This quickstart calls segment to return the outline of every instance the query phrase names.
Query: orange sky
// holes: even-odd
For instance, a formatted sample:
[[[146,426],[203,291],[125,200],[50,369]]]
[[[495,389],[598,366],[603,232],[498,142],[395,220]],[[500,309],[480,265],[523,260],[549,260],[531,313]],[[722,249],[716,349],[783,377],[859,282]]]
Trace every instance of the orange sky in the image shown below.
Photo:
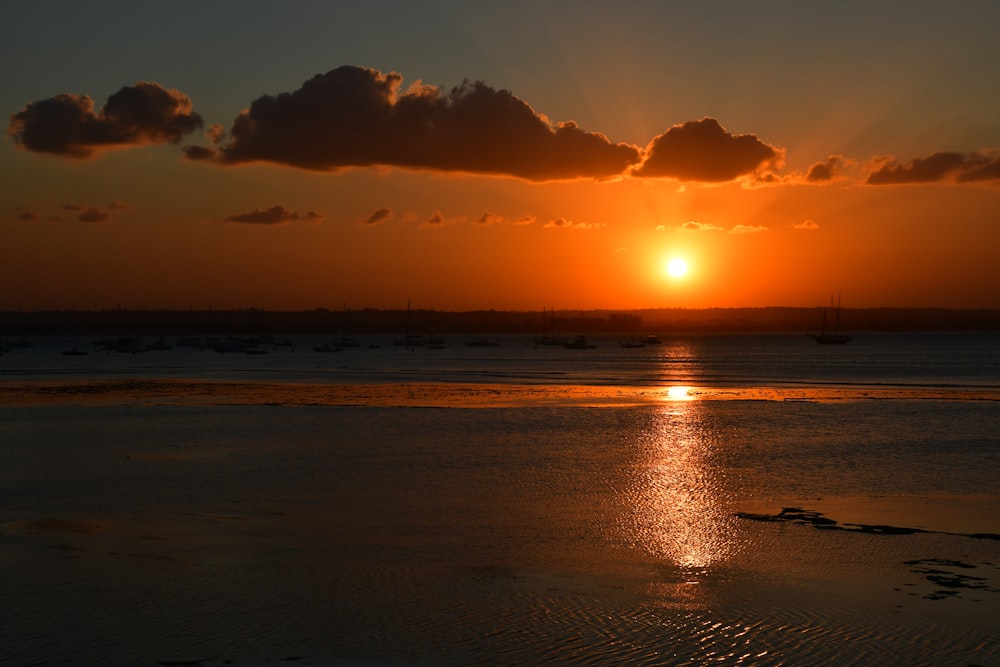
[[[483,9],[436,1],[416,12],[406,4],[385,3],[344,16],[326,4],[289,11],[265,4],[230,23],[226,36],[201,25],[189,27],[186,45],[170,58],[178,16],[123,3],[109,20],[67,3],[62,14],[17,8],[3,29],[0,57],[9,130],[0,151],[4,187],[0,193],[0,309],[95,308],[394,308],[481,309],[814,306],[842,291],[846,306],[1000,307],[1000,152],[1000,91],[984,84],[1000,67],[991,32],[1000,11],[988,2],[950,8],[904,5],[820,7],[781,3],[731,11],[721,19],[702,3],[588,5],[569,16],[560,2],[540,9],[529,27],[519,21],[528,4]],[[675,255],[687,259],[688,274],[672,279],[663,267]],[[219,2],[204,19],[209,25],[236,7]],[[363,39],[379,25],[381,40]],[[88,45],[114,43],[114,52]]]

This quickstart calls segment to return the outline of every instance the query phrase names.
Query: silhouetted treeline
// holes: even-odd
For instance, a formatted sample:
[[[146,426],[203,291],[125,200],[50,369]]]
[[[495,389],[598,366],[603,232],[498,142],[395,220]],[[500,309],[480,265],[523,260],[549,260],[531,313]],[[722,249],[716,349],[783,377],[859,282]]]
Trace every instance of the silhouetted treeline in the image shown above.
[[[0,312],[0,335],[97,334],[126,335],[151,334],[277,334],[448,333],[536,334],[627,333],[796,332],[817,331],[822,325],[823,312],[816,308],[767,307],[763,308],[653,309],[625,311],[600,310],[543,312],[482,310],[478,311],[392,310],[368,309],[341,311],[322,309],[292,312],[251,309],[229,310],[136,310]],[[844,331],[1000,331],[1000,309],[876,308],[841,310],[840,329]]]

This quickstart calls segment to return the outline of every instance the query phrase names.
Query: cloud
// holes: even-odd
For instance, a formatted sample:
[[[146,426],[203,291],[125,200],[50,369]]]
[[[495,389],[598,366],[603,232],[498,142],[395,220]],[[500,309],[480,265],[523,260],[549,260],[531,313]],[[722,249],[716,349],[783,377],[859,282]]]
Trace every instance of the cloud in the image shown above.
[[[105,222],[110,220],[110,216],[108,213],[93,207],[89,207],[81,211],[78,216],[79,221],[88,223],[101,222]]]
[[[422,222],[419,226],[426,229],[441,229],[447,226],[465,223],[469,219],[461,215],[450,217],[446,217],[441,211],[437,211]]]
[[[826,161],[813,164],[807,172],[806,179],[807,183],[823,183],[833,181],[839,174],[845,163],[843,157],[838,155],[834,155],[829,157]]]
[[[123,201],[112,201],[107,205],[108,210],[125,210],[129,208],[128,204]]]
[[[768,228],[764,226],[750,226],[739,224],[733,227],[729,232],[731,234],[749,234],[762,233],[768,231]]]
[[[39,214],[29,211],[23,211],[25,212],[18,213],[15,217],[15,219],[20,221],[31,222],[35,221],[39,219]]]
[[[731,135],[714,118],[705,118],[698,121],[691,121],[675,126],[653,139],[646,151],[647,157],[640,167],[633,170],[633,175],[641,177],[669,177],[684,181],[724,182],[759,173],[768,169],[780,167],[784,157],[784,152],[765,143],[752,134]]]
[[[373,225],[384,222],[391,218],[393,214],[391,209],[387,208],[381,208],[371,213],[365,221],[366,224]]]
[[[294,92],[261,96],[235,119],[227,141],[214,148],[186,147],[187,157],[232,165],[262,160],[317,171],[335,171],[349,167],[383,166],[512,176],[532,181],[615,177],[639,161],[639,150],[634,146],[612,143],[602,134],[583,131],[573,122],[553,123],[507,90],[496,90],[479,81],[467,81],[445,93],[438,88],[417,83],[401,94],[402,75],[352,66],[343,66],[308,80]]]
[[[69,203],[71,204],[63,204],[62,209],[69,211],[78,211],[83,209],[83,205],[75,204]]]
[[[548,221],[543,225],[543,229],[564,229],[593,230],[603,228],[606,224],[598,223],[576,222],[563,217],[559,217]]]
[[[104,107],[95,113],[93,99],[88,96],[66,93],[36,102],[29,102],[20,113],[12,114],[6,133],[25,150],[81,159],[90,158],[101,150],[148,144],[178,143],[183,136],[202,126],[202,118],[192,110],[191,100],[179,91],[165,88],[158,83],[140,82],[132,86],[125,86],[109,97]]]
[[[534,224],[538,219],[532,215],[524,215],[511,219],[488,212],[486,212],[478,219],[478,223],[482,225],[489,225],[506,224],[516,226],[520,226]]]
[[[477,222],[483,225],[500,224],[504,222],[504,217],[496,215],[489,212],[484,212]]]
[[[803,230],[814,231],[819,229],[819,224],[812,220],[805,220],[803,222],[791,225],[792,229],[799,230]]]
[[[721,231],[722,228],[710,223],[702,223],[694,221],[688,221],[680,226],[680,229],[698,231]]]
[[[891,158],[879,158],[872,165],[872,170],[867,179],[865,184],[873,185],[951,182],[963,183],[1000,182],[1000,152],[983,150],[971,153],[951,152],[937,152],[926,158],[918,158],[908,162],[901,161]]]
[[[325,219],[325,215],[320,212],[310,210],[304,216],[305,220],[313,222],[321,222]]]
[[[297,220],[300,218],[298,214],[282,206],[274,206],[268,209],[264,209],[258,208],[253,211],[246,213],[227,216],[224,220],[226,222],[231,222],[268,225],[277,225]]]

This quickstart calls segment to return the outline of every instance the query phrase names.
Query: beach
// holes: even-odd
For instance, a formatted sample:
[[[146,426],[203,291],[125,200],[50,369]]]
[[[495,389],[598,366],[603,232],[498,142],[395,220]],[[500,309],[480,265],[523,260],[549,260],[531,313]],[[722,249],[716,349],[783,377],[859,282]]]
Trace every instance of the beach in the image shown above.
[[[0,385],[0,438],[3,443],[0,596],[0,664],[215,665],[374,665],[505,664],[788,665],[793,664],[1000,665],[995,620],[1000,612],[1000,412],[994,388],[975,382],[959,387],[753,383],[684,385],[673,383],[439,382],[426,373],[411,381],[334,383],[165,377],[148,371],[105,377],[7,377]]]

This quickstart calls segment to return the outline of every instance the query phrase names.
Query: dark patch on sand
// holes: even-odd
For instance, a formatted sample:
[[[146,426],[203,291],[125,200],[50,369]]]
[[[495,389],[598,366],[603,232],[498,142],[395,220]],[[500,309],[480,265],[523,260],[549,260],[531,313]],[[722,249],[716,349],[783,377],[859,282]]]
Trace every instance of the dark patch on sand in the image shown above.
[[[744,519],[766,522],[788,522],[796,524],[811,525],[815,528],[882,535],[909,535],[923,533],[931,533],[960,536],[982,539],[1000,540],[1000,535],[992,533],[963,533],[927,530],[919,528],[878,524],[842,523],[826,517],[821,512],[795,507],[785,507],[777,514],[763,514],[743,512],[737,512],[734,516]]]
[[[924,595],[925,599],[939,600],[959,596],[961,589],[984,592],[995,593],[1000,592],[1000,588],[991,585],[989,578],[985,576],[977,576],[955,572],[956,569],[969,570],[977,569],[978,565],[949,559],[931,558],[907,561],[903,564],[911,566],[911,572],[923,576],[928,582],[945,590],[938,589]],[[988,563],[983,565],[990,567]]]

